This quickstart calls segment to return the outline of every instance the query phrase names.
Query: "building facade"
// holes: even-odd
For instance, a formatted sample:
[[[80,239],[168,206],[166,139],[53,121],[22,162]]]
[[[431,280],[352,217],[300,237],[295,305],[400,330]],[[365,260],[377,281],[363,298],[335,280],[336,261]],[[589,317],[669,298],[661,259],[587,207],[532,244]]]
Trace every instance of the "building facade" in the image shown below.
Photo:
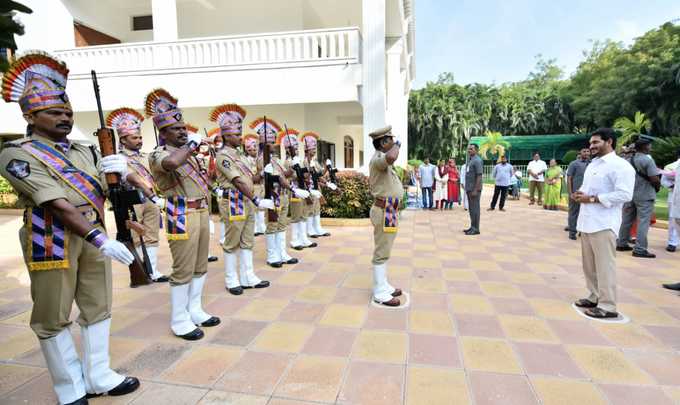
[[[215,105],[232,102],[243,105],[248,111],[247,121],[263,115],[302,131],[315,131],[321,135],[320,153],[333,159],[339,168],[357,168],[367,163],[373,151],[368,132],[390,123],[403,144],[407,143],[407,102],[415,73],[414,0],[251,0],[247,1],[213,0],[22,0],[35,13],[20,16],[27,34],[17,38],[20,53],[33,49],[42,49],[65,61],[70,69],[68,91],[75,113],[74,139],[95,142],[92,134],[99,125],[90,73],[91,69],[97,70],[104,111],[126,105],[143,111],[143,99],[152,88],[163,87],[178,98],[187,122],[209,130],[215,125],[208,120],[209,110]],[[26,128],[17,106],[3,104],[0,108],[0,135],[22,134]],[[148,119],[143,127],[146,150],[155,146],[152,124]]]

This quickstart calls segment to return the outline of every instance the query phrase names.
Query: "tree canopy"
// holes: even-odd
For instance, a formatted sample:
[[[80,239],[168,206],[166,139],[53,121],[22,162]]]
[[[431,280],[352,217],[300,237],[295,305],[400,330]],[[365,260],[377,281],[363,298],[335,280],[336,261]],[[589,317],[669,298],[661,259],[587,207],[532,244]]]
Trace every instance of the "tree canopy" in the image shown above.
[[[555,59],[546,59],[539,55],[534,69],[523,81],[499,84],[456,84],[452,73],[442,73],[436,82],[428,82],[424,88],[413,91],[409,103],[409,157],[420,158],[428,155],[436,159],[461,155],[470,137],[486,135],[494,130],[504,135],[520,135],[584,133],[601,126],[613,126],[617,119],[626,117],[633,122],[638,111],[652,124],[641,127],[645,133],[663,137],[680,135],[680,26],[667,23],[641,36],[630,46],[610,41],[595,41],[591,50],[584,52],[584,58],[573,75],[567,79]]]

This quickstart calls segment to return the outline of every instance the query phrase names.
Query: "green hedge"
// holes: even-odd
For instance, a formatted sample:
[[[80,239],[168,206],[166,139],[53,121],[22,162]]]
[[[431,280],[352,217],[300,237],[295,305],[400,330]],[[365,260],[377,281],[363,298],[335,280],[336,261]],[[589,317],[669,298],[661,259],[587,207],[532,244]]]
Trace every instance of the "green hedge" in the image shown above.
[[[16,208],[16,198],[17,194],[9,182],[4,178],[0,176],[0,208]]]
[[[324,195],[326,203],[321,206],[321,213],[323,217],[338,218],[368,218],[370,209],[373,201],[369,188],[368,177],[360,173],[348,171],[337,172],[338,189],[335,191],[325,190]]]

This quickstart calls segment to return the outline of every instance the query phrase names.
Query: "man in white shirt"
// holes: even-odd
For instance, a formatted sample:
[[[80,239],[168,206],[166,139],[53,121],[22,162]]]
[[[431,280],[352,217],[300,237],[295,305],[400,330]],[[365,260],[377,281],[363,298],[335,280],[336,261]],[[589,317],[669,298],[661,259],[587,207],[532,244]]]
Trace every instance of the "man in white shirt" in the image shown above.
[[[590,151],[593,159],[585,172],[582,187],[571,196],[577,202],[581,204],[576,228],[581,234],[582,256],[583,269],[590,294],[588,298],[576,300],[575,305],[582,308],[587,308],[584,313],[592,318],[614,318],[619,316],[616,307],[616,265],[615,258],[617,234],[621,225],[623,204],[632,200],[635,181],[635,171],[629,163],[615,154],[616,133],[610,128],[601,128],[592,133],[590,140]]]
[[[544,188],[544,173],[548,170],[545,161],[540,160],[540,156],[538,152],[535,152],[533,156],[533,160],[528,164],[527,169],[529,180],[529,187],[530,201],[529,205],[535,204],[535,192],[538,191],[538,205],[541,207]]]
[[[419,172],[421,184],[423,209],[434,209],[433,200],[433,188],[435,180],[435,176],[436,166],[431,164],[429,158],[425,158],[424,164],[419,167]]]
[[[668,240],[666,250],[669,252],[675,252],[680,244],[680,227],[676,225],[675,221],[670,219],[670,212],[673,211],[674,204],[673,199],[676,182],[678,184],[678,171],[680,171],[680,148],[677,152],[677,160],[665,166],[661,180],[661,185],[668,189],[668,200],[667,198],[669,212],[668,231]]]

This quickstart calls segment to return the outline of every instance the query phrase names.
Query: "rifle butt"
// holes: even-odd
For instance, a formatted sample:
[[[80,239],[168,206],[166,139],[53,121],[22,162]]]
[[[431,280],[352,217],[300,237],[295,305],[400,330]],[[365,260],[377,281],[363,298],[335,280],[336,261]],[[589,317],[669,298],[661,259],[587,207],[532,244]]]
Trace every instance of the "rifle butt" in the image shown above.
[[[145,270],[141,260],[138,255],[132,243],[124,243],[128,249],[132,254],[134,258],[133,262],[129,265],[130,279],[130,287],[135,288],[139,286],[147,285],[153,283],[150,277]]]

